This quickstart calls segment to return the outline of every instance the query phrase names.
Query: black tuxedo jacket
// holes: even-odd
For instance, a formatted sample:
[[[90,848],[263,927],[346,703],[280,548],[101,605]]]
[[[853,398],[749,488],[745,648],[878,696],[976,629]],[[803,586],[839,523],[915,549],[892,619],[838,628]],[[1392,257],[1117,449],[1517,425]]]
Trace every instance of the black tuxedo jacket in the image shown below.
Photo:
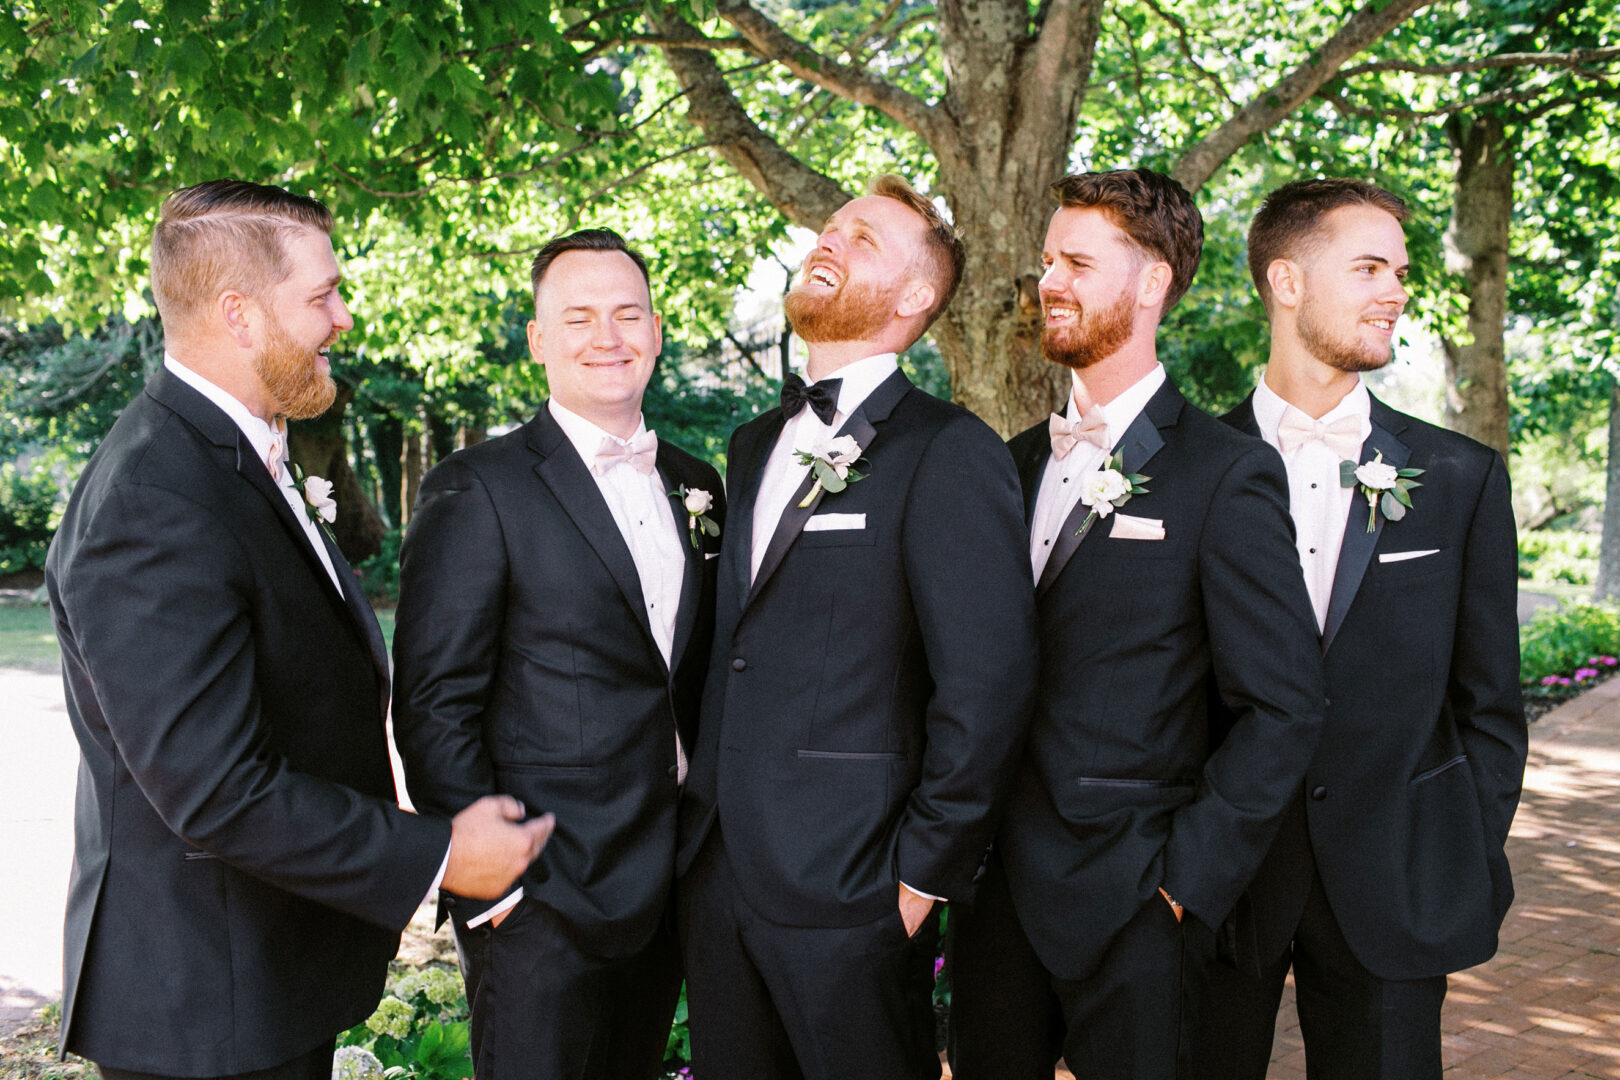
[[[532,814],[555,812],[556,832],[521,881],[526,895],[568,919],[585,949],[604,958],[630,955],[647,943],[664,912],[673,872],[678,794],[675,739],[677,724],[688,749],[696,745],[696,718],[712,625],[716,540],[699,533],[702,548],[690,545],[687,513],[674,496],[667,500],[687,557],[669,667],[654,642],[635,562],[588,467],[545,406],[517,431],[454,454],[426,475],[403,549],[395,641],[396,683],[395,726],[411,800],[426,813],[452,814],[484,795],[503,792],[521,800]],[[715,469],[660,439],[656,464],[662,483],[672,492],[683,484],[715,495],[711,517],[724,524],[720,479]],[[446,895],[444,903],[464,919],[489,908],[489,903]]]
[[[346,589],[340,597],[297,519],[245,437],[223,410],[163,369],[122,415],[84,471],[50,550],[46,578],[62,654],[69,715],[82,750],[75,818],[75,857],[67,909],[63,1048],[115,1068],[179,1076],[233,1074],[280,1064],[367,1017],[378,999],[400,932],[425,896],[448,848],[449,825],[399,811],[385,742],[386,656],[375,620],[336,546],[326,545]]]
[[[1387,979],[1419,979],[1462,969],[1489,959],[1513,892],[1504,846],[1520,792],[1528,746],[1518,676],[1516,543],[1506,470],[1499,455],[1472,440],[1402,414],[1374,399],[1362,460],[1425,469],[1406,517],[1367,530],[1368,503],[1358,489],[1353,497],[1321,642],[1329,708],[1324,734],[1283,828],[1234,921],[1238,939],[1261,964],[1278,956],[1289,942],[1307,898],[1312,853],[1331,907],[1356,958],[1373,973]],[[1258,435],[1250,398],[1225,418],[1233,427]],[[1389,558],[1411,552],[1433,552],[1404,559]]]
[[[865,478],[799,509],[812,484],[808,476],[783,516],[751,588],[749,578],[754,503],[765,465],[785,422],[776,408],[736,430],[728,454],[734,521],[722,545],[716,631],[697,748],[683,806],[681,871],[688,867],[711,827],[721,829],[726,854],[751,906],[776,923],[834,928],[869,923],[895,910],[897,882],[952,900],[970,895],[1028,716],[1035,662],[1032,590],[1015,474],[1003,443],[973,414],[914,388],[898,371],[877,387],[841,428],[862,446]]]
[[[1062,978],[1081,979],[1095,969],[1114,934],[1164,887],[1205,925],[1220,926],[1258,865],[1314,751],[1323,716],[1321,669],[1310,605],[1294,547],[1283,462],[1264,442],[1239,435],[1188,404],[1167,380],[1117,444],[1126,471],[1152,477],[1119,513],[1163,520],[1162,540],[1113,538],[1113,515],[1077,536],[1088,508],[1077,503],[1036,589],[1042,643],[1039,693],[1024,764],[999,840],[1015,903],[1033,945],[1048,969]],[[1015,437],[1010,444],[1023,481],[1027,509],[1031,516],[1051,446],[1044,423]],[[1211,714],[1211,701],[1223,701],[1234,713],[1224,732]]]

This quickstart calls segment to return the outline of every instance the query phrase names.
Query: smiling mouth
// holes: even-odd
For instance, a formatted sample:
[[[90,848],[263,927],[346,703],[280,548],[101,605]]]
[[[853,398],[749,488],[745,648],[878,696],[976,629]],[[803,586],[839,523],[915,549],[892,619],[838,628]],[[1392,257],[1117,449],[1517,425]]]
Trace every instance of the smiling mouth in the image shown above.
[[[1373,318],[1366,320],[1369,324],[1383,332],[1388,333],[1392,333],[1396,322],[1395,318]]]
[[[1045,307],[1045,322],[1049,325],[1065,323],[1076,320],[1080,317],[1080,309],[1073,305],[1057,303],[1047,303]]]
[[[829,288],[837,288],[841,280],[839,274],[824,264],[817,264],[806,271],[804,279],[807,284],[814,284]]]

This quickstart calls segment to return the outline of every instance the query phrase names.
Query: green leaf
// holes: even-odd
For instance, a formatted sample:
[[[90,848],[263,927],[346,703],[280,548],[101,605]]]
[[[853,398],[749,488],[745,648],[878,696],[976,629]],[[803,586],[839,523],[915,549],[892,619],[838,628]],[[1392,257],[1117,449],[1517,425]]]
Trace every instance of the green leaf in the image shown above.
[[[1340,479],[1341,487],[1347,488],[1356,485],[1356,470],[1358,466],[1356,462],[1346,460],[1340,462]]]
[[[407,24],[401,22],[396,24],[385,51],[388,56],[392,57],[398,69],[398,75],[407,82],[423,79],[430,73],[430,56],[422,41]]]
[[[1389,492],[1384,492],[1379,501],[1379,507],[1389,521],[1396,522],[1400,521],[1406,515],[1406,508]]]

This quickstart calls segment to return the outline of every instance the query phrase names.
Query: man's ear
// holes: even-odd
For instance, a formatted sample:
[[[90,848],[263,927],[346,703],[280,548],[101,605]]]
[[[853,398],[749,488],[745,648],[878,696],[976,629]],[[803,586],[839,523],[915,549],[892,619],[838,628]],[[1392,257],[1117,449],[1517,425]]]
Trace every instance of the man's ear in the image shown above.
[[[531,319],[526,325],[526,335],[531,358],[537,363],[544,365],[544,359],[541,344],[541,333],[538,321]]]
[[[1139,278],[1139,305],[1146,308],[1162,308],[1174,279],[1173,271],[1167,262],[1155,261],[1145,265]]]
[[[215,303],[215,314],[221,324],[240,348],[251,349],[254,345],[254,331],[262,316],[257,301],[236,290],[224,290],[217,297]]]
[[[936,293],[933,284],[921,281],[914,281],[897,302],[896,313],[900,318],[908,318],[925,312],[931,308],[935,301]]]
[[[1266,269],[1266,277],[1273,299],[1279,304],[1289,309],[1297,306],[1303,293],[1303,272],[1299,265],[1291,260],[1278,258],[1272,261]]]

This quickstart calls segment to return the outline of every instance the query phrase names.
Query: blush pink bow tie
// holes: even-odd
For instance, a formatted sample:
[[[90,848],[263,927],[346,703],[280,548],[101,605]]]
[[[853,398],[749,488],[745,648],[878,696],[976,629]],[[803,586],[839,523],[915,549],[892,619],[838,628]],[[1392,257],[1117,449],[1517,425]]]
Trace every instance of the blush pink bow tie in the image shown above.
[[[1094,405],[1081,414],[1078,420],[1072,422],[1057,413],[1051,414],[1048,426],[1054,459],[1063,460],[1081,441],[1088,442],[1101,449],[1108,449],[1108,426],[1101,407]]]
[[[1319,441],[1341,460],[1355,460],[1360,456],[1362,419],[1358,416],[1350,415],[1325,424],[1310,417],[1294,406],[1288,406],[1280,422],[1278,432],[1278,447],[1286,455],[1311,441]]]
[[[641,433],[624,443],[611,437],[605,437],[594,457],[592,469],[600,477],[619,464],[627,464],[643,475],[651,475],[655,466],[657,444],[656,433],[650,430]]]

